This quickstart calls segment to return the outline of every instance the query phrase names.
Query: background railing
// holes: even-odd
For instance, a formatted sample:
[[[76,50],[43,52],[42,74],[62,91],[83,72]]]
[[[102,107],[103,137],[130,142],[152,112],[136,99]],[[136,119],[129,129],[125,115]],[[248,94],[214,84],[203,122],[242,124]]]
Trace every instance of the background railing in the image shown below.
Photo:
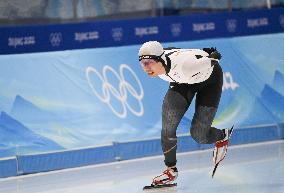
[[[57,23],[76,22],[91,20],[95,20],[140,18],[157,16],[180,15],[192,13],[226,11],[249,9],[270,8],[284,5],[284,0],[146,0],[137,0],[133,1],[127,0],[51,0],[8,0],[10,1],[0,0],[0,25],[17,24]]]

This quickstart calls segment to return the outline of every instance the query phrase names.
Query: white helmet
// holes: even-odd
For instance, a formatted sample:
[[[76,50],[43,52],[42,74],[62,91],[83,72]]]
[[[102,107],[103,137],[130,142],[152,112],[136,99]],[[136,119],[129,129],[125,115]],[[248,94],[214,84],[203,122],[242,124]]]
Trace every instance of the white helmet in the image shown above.
[[[139,60],[142,60],[144,58],[157,58],[161,57],[164,52],[163,46],[157,41],[148,41],[143,44],[139,50],[138,57],[139,55]]]

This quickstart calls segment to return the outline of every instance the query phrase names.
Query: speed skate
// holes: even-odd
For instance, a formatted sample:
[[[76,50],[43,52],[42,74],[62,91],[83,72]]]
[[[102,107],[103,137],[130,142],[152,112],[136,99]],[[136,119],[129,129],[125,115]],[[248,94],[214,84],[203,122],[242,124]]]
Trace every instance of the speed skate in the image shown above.
[[[213,162],[215,165],[212,174],[212,178],[213,178],[218,167],[221,161],[224,160],[225,157],[228,149],[229,141],[233,131],[234,126],[232,126],[231,129],[224,130],[225,134],[225,138],[223,140],[216,142],[215,147],[213,153]]]
[[[178,175],[178,171],[176,167],[169,167],[159,175],[154,178],[150,186],[146,186],[142,189],[144,190],[151,189],[163,188],[167,188],[177,186],[177,183],[175,183],[176,178],[177,180]]]

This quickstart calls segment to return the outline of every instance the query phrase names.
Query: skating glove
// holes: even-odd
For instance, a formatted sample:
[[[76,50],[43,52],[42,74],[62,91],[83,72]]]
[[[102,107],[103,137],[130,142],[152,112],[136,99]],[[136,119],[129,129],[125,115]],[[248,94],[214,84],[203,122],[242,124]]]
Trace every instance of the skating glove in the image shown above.
[[[222,57],[222,55],[218,52],[216,48],[210,47],[212,48],[203,48],[203,51],[207,52],[209,54],[208,58],[212,58],[220,60]]]
[[[217,51],[217,49],[212,47],[210,48],[203,48],[203,52],[204,51],[206,52],[210,55],[212,52]]]

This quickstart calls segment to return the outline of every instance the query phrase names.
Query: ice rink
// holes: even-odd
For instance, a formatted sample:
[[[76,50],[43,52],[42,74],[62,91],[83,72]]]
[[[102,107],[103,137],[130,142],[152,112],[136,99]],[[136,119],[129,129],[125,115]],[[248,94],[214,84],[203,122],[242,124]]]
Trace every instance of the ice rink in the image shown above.
[[[178,161],[179,177],[177,181],[178,186],[174,188],[163,189],[147,191],[148,192],[188,193],[284,193],[284,141],[274,141],[270,142],[252,144],[235,146],[231,146],[224,162],[220,165],[213,180],[211,176],[213,165],[211,160],[212,150],[207,150],[178,154]],[[151,183],[152,177],[158,174],[164,169],[162,156],[153,157],[112,163],[65,170],[14,177],[4,179],[0,179],[0,193],[38,193],[40,192],[51,193],[141,193],[143,186]]]

